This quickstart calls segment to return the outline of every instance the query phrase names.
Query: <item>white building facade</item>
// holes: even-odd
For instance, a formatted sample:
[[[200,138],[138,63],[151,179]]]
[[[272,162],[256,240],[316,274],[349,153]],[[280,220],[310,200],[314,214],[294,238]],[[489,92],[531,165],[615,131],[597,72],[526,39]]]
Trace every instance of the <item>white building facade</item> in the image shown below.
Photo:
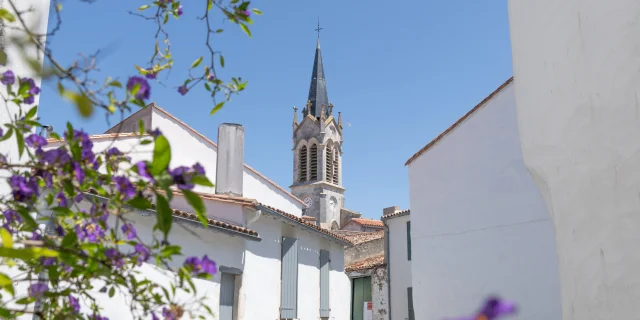
[[[219,272],[210,280],[195,280],[199,296],[205,296],[208,305],[220,320],[304,319],[312,320],[322,319],[348,320],[350,312],[350,281],[344,270],[344,247],[351,245],[348,240],[301,219],[303,202],[250,167],[240,164],[243,168],[242,181],[242,196],[223,195],[206,188],[196,188],[205,201],[209,223],[208,228],[202,228],[186,201],[179,193],[170,204],[174,210],[174,226],[169,236],[170,243],[182,246],[184,257],[206,255],[216,262]],[[218,145],[153,104],[134,114],[122,125],[142,119],[149,127],[158,128],[170,140],[173,156],[170,166],[201,164],[207,170],[207,178],[216,182],[216,162],[224,161],[217,155]],[[132,162],[151,159],[152,147],[148,145],[138,145],[139,136],[134,133],[109,133],[91,136],[95,152],[115,147],[123,151],[131,150]],[[104,309],[102,314],[112,319],[132,319],[128,295],[118,294],[110,299],[107,292],[101,292],[100,283],[96,283],[95,295]],[[151,211],[135,211],[129,216],[142,239],[151,240],[155,212]],[[144,264],[140,268],[140,277],[168,284],[167,271],[152,264]],[[49,148],[58,146],[63,142],[49,139]],[[87,200],[100,198],[93,193],[87,193]],[[180,296],[186,299],[190,296],[185,293]],[[182,261],[176,261],[176,266],[182,265]],[[224,188],[218,180],[217,187]]]
[[[633,0],[588,1],[510,0],[509,9],[514,74],[516,78],[516,97],[521,140],[525,161],[545,199],[555,226],[560,266],[563,314],[565,320],[626,319],[638,318],[640,295],[640,253],[640,236],[636,228],[640,223],[640,139],[640,112],[639,106],[640,86],[638,50],[640,43],[640,2]]]
[[[412,258],[411,229],[411,210],[401,210],[397,207],[392,207],[385,209],[382,219],[385,226],[385,258],[387,266],[387,276],[389,291],[390,309],[390,320],[394,319],[407,320],[415,320],[411,262]]]
[[[525,166],[519,142],[513,78],[507,81],[458,121],[406,162],[409,168],[412,255],[411,260],[413,295],[416,319],[437,320],[473,312],[488,295],[495,294],[518,302],[520,309],[518,320],[561,320],[560,292],[554,228],[543,199]]]

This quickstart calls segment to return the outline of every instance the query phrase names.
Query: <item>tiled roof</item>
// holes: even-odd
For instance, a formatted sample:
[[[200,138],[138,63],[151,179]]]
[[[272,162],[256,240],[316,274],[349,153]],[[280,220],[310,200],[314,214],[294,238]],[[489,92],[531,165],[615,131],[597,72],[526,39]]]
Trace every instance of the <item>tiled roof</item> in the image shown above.
[[[382,220],[388,219],[391,218],[402,215],[409,214],[410,214],[410,210],[408,209],[406,210],[404,210],[389,214],[385,215],[382,216]]]
[[[219,220],[208,218],[208,223],[209,227],[229,230],[241,234],[253,237],[260,239],[259,234],[254,230],[220,221]],[[196,214],[187,212],[182,210],[172,209],[172,215],[178,217],[183,218],[194,222],[201,223]],[[90,189],[86,192],[93,195],[99,196],[98,192],[94,189]],[[156,208],[155,204],[152,204],[152,209],[155,210]]]
[[[309,216],[303,216],[300,218],[306,221],[317,221],[317,218]]]
[[[384,254],[371,257],[362,260],[353,262],[345,267],[345,271],[348,272],[365,270],[378,267],[385,266],[386,264],[384,260]]]
[[[511,77],[473,108],[453,124],[425,146],[406,161],[405,166],[408,165],[420,156],[434,145],[445,136],[458,126],[477,110],[481,108],[484,104],[492,98],[509,84],[513,81],[514,77]]]
[[[332,231],[336,234],[346,238],[353,244],[356,245],[367,242],[384,238],[384,230],[380,230],[375,232],[359,232],[337,231]]]
[[[198,195],[203,199],[216,201],[233,203],[242,205],[247,206],[254,206],[259,203],[253,199],[235,196],[216,194],[197,192],[192,192]],[[173,189],[174,194],[183,195],[179,190]],[[159,192],[163,192],[160,189]]]
[[[361,225],[369,227],[384,227],[383,221],[370,219],[360,218],[353,218],[349,221],[351,222],[352,221]]]
[[[298,217],[294,215],[264,204],[260,203],[259,206],[265,208],[282,216],[283,217],[296,222],[309,228],[313,229],[318,232],[330,237],[346,243],[351,245],[351,242],[345,237],[336,234],[326,229],[320,227],[312,223],[307,222],[305,219]]]

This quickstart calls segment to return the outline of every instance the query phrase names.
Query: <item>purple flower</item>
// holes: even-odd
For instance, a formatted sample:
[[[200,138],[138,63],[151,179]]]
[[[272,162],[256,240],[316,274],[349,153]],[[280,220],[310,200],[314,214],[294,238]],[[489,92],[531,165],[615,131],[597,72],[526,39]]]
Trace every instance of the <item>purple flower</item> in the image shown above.
[[[115,147],[111,147],[113,148],[108,149],[106,153],[108,157],[115,156],[120,156],[124,154],[121,151]]]
[[[190,257],[185,260],[184,266],[190,269],[194,274],[205,273],[212,275],[214,275],[217,271],[215,262],[211,260],[205,255],[202,259],[195,257]]]
[[[136,85],[140,85],[138,90],[135,94],[135,98],[142,100],[145,100],[149,98],[150,92],[150,87],[146,79],[142,77],[138,76],[132,76],[134,77],[130,77],[127,83],[127,90],[132,91]]]
[[[147,74],[146,72],[145,77],[148,79],[152,79],[152,80],[157,78],[157,72],[153,72],[153,69],[147,69]]]
[[[26,84],[27,84],[28,88],[29,88],[27,92],[28,94],[32,95],[36,95],[40,93],[40,88],[36,85],[34,80],[30,78],[25,78],[20,80],[21,85]]]
[[[133,253],[138,255],[137,261],[137,265],[139,266],[144,262],[148,261],[150,257],[150,251],[143,245],[139,243],[135,245],[134,250],[135,248],[135,253]]]
[[[185,190],[189,190],[193,189],[194,185],[191,181],[192,176],[192,172],[190,172],[190,168],[183,166],[178,167],[173,169],[174,170],[169,170],[169,173],[173,179],[174,183],[176,184],[179,189]]]
[[[32,134],[26,138],[25,139],[25,143],[30,147],[34,148],[38,148],[46,145],[47,143],[46,139],[43,137],[37,134]]]
[[[213,74],[209,74],[208,78],[207,76],[208,81],[212,81],[215,80],[215,75]]]
[[[92,150],[93,144],[90,138],[84,131],[74,130],[73,135],[73,140],[79,142],[81,147],[81,159],[88,163],[93,163],[95,159],[95,155]]]
[[[136,194],[136,189],[133,185],[129,180],[129,179],[123,176],[115,176],[114,179],[116,186],[117,191],[122,195],[123,195],[123,199],[126,200],[133,198]]]
[[[45,258],[41,258],[41,262],[43,266],[50,266],[54,265],[57,261],[57,259],[53,257],[47,257]]]
[[[28,292],[29,296],[34,297],[38,297],[42,295],[49,290],[48,286],[46,283],[38,282],[33,284],[28,288]]]
[[[59,237],[63,237],[65,235],[65,231],[63,227],[61,225],[57,225],[55,229],[56,233]]]
[[[161,131],[157,128],[153,130],[148,130],[147,133],[155,138],[156,138],[161,135],[162,135]]]
[[[80,307],[79,300],[76,298],[70,295],[68,301],[68,303],[71,309],[74,313],[78,313],[80,311]]]
[[[74,197],[74,201],[77,203],[80,203],[84,198],[84,194],[82,192],[78,192],[78,194]]]
[[[180,306],[173,305],[169,307],[171,308],[163,308],[162,314],[165,320],[179,320],[182,315],[184,311]]]
[[[245,11],[242,11],[239,13],[245,16],[248,17],[250,16],[250,12],[247,10],[243,10]]]
[[[87,240],[88,242],[95,243],[105,236],[105,232],[99,224],[92,222],[88,222],[83,225],[76,225],[76,233],[80,241]]]
[[[105,254],[108,259],[112,262],[115,267],[119,268],[123,266],[124,265],[124,261],[121,254],[117,249],[113,248],[108,248],[110,249],[105,250]]]
[[[14,73],[10,70],[8,70],[3,73],[0,79],[0,82],[5,85],[12,84],[16,83],[15,82],[15,77]]]
[[[185,85],[178,87],[178,92],[182,95],[184,96],[188,91],[188,89],[186,85]]]
[[[495,297],[489,297],[482,308],[475,316],[471,317],[466,317],[454,319],[455,320],[476,320],[480,319],[485,320],[496,320],[501,318],[501,317],[515,314],[517,310],[515,303]]]
[[[37,183],[34,178],[27,180],[24,176],[14,175],[9,178],[8,180],[11,187],[13,196],[16,201],[23,202],[30,200],[33,197],[39,195],[39,192]]]
[[[56,201],[58,202],[58,206],[63,207],[67,207],[68,205],[67,199],[62,191],[56,195]]]
[[[3,135],[3,130],[0,126],[0,137],[4,136]]]
[[[127,223],[123,225],[121,229],[124,234],[126,235],[127,239],[127,240],[131,240],[135,238],[137,234],[135,227],[131,224],[129,223]]]
[[[147,166],[147,162],[145,161],[140,161],[135,164],[139,175],[147,179],[152,182],[155,182],[154,178],[151,175]]]
[[[15,210],[8,209],[3,212],[3,214],[7,223],[12,223],[16,222],[21,223],[22,221],[22,219]]]
[[[184,13],[183,12],[182,5],[179,5],[177,11],[177,15],[180,16]]]
[[[35,101],[35,97],[32,95],[27,96],[23,101],[26,104],[33,104]]]
[[[59,147],[61,148],[47,150],[47,151],[40,150],[36,150],[36,156],[41,164],[45,164],[54,165],[61,167],[68,163],[71,159],[69,154],[63,147]]]
[[[198,163],[195,163],[193,166],[194,171],[199,175],[205,175],[205,171],[203,167]]]
[[[89,318],[92,320],[109,320],[108,317],[104,316],[96,315],[95,314]]]
[[[154,314],[156,313],[151,313],[152,319],[153,320],[159,320],[159,318]]]
[[[81,184],[84,182],[85,174],[82,168],[79,163],[74,162],[73,165],[74,175],[79,183]]]

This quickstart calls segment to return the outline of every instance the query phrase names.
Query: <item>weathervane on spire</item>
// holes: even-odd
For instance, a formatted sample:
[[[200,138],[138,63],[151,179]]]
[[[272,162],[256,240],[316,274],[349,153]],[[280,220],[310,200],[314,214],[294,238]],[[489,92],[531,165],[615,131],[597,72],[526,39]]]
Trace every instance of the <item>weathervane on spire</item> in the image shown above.
[[[313,31],[317,31],[318,33],[318,39],[320,35],[320,32],[323,28],[320,27],[319,18],[318,19],[317,24],[317,28]]]

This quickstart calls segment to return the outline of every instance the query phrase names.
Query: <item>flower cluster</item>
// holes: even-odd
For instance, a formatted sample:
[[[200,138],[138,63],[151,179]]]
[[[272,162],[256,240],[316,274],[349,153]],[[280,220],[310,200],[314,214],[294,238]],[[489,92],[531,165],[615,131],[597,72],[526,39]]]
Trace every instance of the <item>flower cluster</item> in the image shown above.
[[[205,170],[198,162],[191,167],[181,166],[168,171],[177,187],[182,190],[190,190],[194,188],[194,184],[192,181],[195,176],[205,176]]]
[[[204,274],[214,275],[217,271],[216,265],[214,261],[210,260],[206,254],[202,259],[195,257],[190,257],[185,260],[184,266],[194,274],[199,274],[206,273]]]

